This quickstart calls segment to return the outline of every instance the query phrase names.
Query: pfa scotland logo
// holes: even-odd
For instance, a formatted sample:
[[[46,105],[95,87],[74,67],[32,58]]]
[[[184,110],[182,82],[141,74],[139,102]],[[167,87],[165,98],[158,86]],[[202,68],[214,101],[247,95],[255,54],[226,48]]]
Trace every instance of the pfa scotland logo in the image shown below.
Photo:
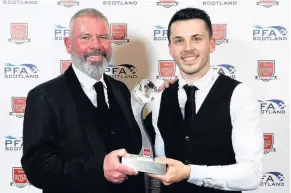
[[[19,188],[23,188],[23,187],[31,185],[28,181],[24,172],[22,168],[20,167],[13,167],[12,170],[12,182],[10,184],[11,186],[15,186]]]
[[[157,1],[157,5],[160,6],[164,6],[165,8],[169,8],[173,6],[177,6],[178,4],[178,2],[174,0],[160,0],[158,3]]]
[[[15,152],[20,151],[22,151],[23,143],[23,137],[20,137],[18,138],[8,135],[9,136],[5,136],[5,151]]]
[[[266,82],[272,80],[277,79],[277,76],[273,75],[275,74],[275,61],[273,60],[259,60],[258,63],[258,76],[255,77],[256,79],[261,80]]]
[[[257,0],[257,5],[260,6],[267,7],[265,8],[270,8],[270,7],[279,5],[279,2],[275,0],[259,0],[258,2]]]
[[[63,74],[71,64],[71,60],[61,60],[60,63],[60,73]]]
[[[165,29],[165,27],[159,25],[155,25],[157,26],[154,26],[153,38],[154,41],[166,41],[167,39],[167,31],[169,30]]]
[[[178,76],[175,76],[176,69],[176,65],[174,61],[172,60],[159,60],[158,63],[158,68],[159,66],[158,71],[159,75],[155,78],[163,80],[172,79]]]
[[[79,5],[79,2],[75,0],[60,0],[62,1],[58,1],[58,5],[63,6],[68,8]]]
[[[69,35],[69,29],[67,27],[60,25],[55,25],[54,35],[54,39],[57,40],[62,40],[62,42],[65,38],[66,37],[70,36]]]
[[[286,107],[285,103],[281,100],[277,99],[270,99],[265,101],[259,100],[260,106],[261,114],[285,114],[286,112]]]
[[[212,26],[213,32],[213,36],[216,41],[216,45],[221,45],[223,43],[229,43],[229,41],[226,37],[227,31],[227,24],[213,24]]]
[[[11,22],[10,27],[11,38],[9,38],[9,42],[15,43],[19,45],[30,42],[30,39],[28,37],[28,24],[26,23],[12,23]]]
[[[120,45],[124,43],[128,43],[129,41],[129,39],[127,39],[127,24],[125,23],[112,23],[111,25],[110,23],[111,40],[111,42],[117,44],[115,45]]]
[[[263,27],[258,25],[254,25],[256,26],[253,26],[253,40],[256,41],[284,41],[288,39],[287,37],[287,33],[288,33],[286,28],[282,26],[269,26]]]
[[[279,172],[267,172],[263,174],[262,179],[260,185],[261,186],[284,186],[284,180],[285,178],[283,174]]]
[[[138,77],[137,74],[137,69],[134,65],[130,64],[126,64],[114,65],[110,64],[107,68],[105,73],[110,76],[117,79],[134,79]]]
[[[264,153],[267,154],[270,152],[274,152],[277,150],[273,147],[274,143],[274,133],[264,133]]]
[[[26,104],[26,97],[13,97],[12,96],[11,101],[12,112],[9,113],[10,115],[15,116],[19,118],[23,118],[24,116]]]
[[[36,65],[32,64],[22,64],[16,65],[9,63],[5,63],[4,70],[4,78],[18,78],[25,79],[38,78],[38,69]]]
[[[235,74],[236,70],[235,67],[229,64],[218,64],[220,65],[213,66],[213,69],[219,73],[220,74],[222,74],[234,79],[236,78],[236,72]]]

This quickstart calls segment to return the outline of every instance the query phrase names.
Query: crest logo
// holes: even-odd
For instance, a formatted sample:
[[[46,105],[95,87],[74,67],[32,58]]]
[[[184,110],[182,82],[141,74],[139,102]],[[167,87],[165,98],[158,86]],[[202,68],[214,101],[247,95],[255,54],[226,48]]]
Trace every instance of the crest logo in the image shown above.
[[[230,40],[226,39],[227,25],[228,24],[213,24],[212,26],[213,32],[213,36],[216,41],[216,45],[221,45],[223,43],[229,43],[229,41]]]
[[[273,60],[259,60],[258,63],[258,76],[255,77],[256,79],[261,80],[267,82],[267,81],[277,79],[277,76],[274,76],[275,70],[275,61]]]
[[[169,8],[173,6],[177,6],[178,4],[179,3],[174,0],[161,0],[158,2],[157,3],[158,6],[163,6],[167,8]]]
[[[11,101],[12,112],[9,113],[10,115],[15,116],[19,118],[23,118],[24,116],[26,104],[26,97],[13,97],[12,96]]]
[[[58,2],[58,5],[63,6],[69,8],[73,6],[75,6],[79,5],[79,2],[75,0],[62,0]]]
[[[111,42],[117,44],[115,45],[120,45],[124,43],[128,43],[129,41],[129,39],[127,39],[127,24],[125,23],[112,23],[114,24],[110,24],[111,38]]]
[[[12,170],[12,182],[10,184],[11,186],[15,186],[19,188],[23,188],[23,187],[31,185],[28,181],[26,177],[26,175],[21,167],[13,167]]]
[[[71,60],[61,60],[60,63],[60,73],[63,74],[71,64],[72,63]]]
[[[258,6],[263,6],[267,8],[271,8],[270,7],[279,5],[279,2],[275,0],[259,0],[257,3]]]
[[[270,152],[275,152],[276,150],[277,149],[273,148],[274,140],[274,134],[272,133],[264,133],[264,153],[266,154]]]
[[[151,153],[151,149],[149,148],[144,148],[143,151],[143,156],[146,157],[150,157]]]
[[[28,23],[12,23],[10,24],[11,38],[10,37],[9,42],[15,43],[19,45],[30,42],[30,39],[28,37]]]
[[[159,75],[155,78],[164,80],[168,79],[172,79],[176,77],[175,75],[176,69],[176,65],[174,61],[172,60],[161,60],[157,61],[159,62],[159,70],[158,68]]]

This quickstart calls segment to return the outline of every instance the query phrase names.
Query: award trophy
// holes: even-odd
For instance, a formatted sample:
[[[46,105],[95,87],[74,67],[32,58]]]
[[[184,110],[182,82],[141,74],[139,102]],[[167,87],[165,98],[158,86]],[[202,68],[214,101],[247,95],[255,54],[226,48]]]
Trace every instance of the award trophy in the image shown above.
[[[128,158],[122,157],[122,163],[137,170],[137,171],[154,174],[164,175],[166,172],[166,164],[157,162],[154,159],[153,148],[149,139],[149,135],[148,135],[143,122],[143,112],[146,106],[150,101],[154,100],[154,96],[157,92],[157,87],[150,81],[145,79],[136,84],[133,90],[133,96],[134,102],[132,103],[133,107],[132,109],[134,113],[135,117],[140,129],[142,136],[142,147],[141,151],[139,155],[135,155],[131,154],[131,157]]]

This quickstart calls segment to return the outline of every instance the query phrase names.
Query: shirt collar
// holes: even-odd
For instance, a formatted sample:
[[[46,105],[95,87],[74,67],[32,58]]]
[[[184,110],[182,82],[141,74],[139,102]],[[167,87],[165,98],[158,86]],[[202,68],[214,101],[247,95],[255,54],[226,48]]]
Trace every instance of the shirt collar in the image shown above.
[[[103,73],[100,80],[97,80],[90,77],[83,72],[81,71],[73,64],[72,66],[75,73],[78,79],[82,86],[86,88],[87,89],[88,89],[94,86],[94,84],[100,81],[101,81],[105,89],[106,87],[107,89],[107,86],[104,80],[104,78]]]
[[[195,86],[200,90],[208,86],[211,82],[215,76],[215,73],[212,67],[210,67],[210,68],[206,74],[196,81],[192,83],[188,83],[189,86]],[[179,87],[180,89],[184,87],[183,86],[187,84],[187,83],[181,76],[180,74],[179,81]]]

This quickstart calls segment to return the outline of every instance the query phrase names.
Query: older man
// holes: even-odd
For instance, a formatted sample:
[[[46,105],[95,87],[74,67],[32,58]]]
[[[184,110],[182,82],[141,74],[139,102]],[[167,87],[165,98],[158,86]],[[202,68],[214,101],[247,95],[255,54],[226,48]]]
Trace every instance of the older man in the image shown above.
[[[89,192],[100,193],[127,192],[125,193],[145,193],[144,175],[120,163],[120,157],[129,156],[127,152],[138,154],[141,149],[141,134],[131,109],[130,93],[126,85],[104,74],[111,58],[111,45],[108,21],[102,13],[94,9],[83,9],[75,14],[70,21],[70,36],[65,39],[66,48],[72,59],[72,64],[63,75],[37,86],[28,92],[24,121],[23,134],[23,156],[21,160],[22,166],[28,179],[35,187],[43,189],[43,193],[85,193]]]

